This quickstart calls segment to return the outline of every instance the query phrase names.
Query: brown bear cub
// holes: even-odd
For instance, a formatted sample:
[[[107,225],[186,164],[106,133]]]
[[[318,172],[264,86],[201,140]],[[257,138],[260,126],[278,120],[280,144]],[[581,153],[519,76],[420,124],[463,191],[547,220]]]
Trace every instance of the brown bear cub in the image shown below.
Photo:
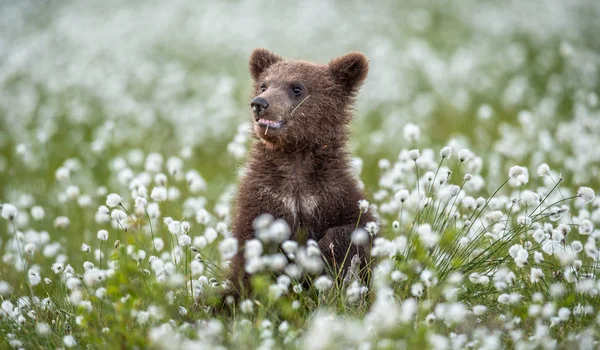
[[[245,172],[239,186],[232,225],[233,236],[238,240],[240,249],[232,262],[232,273],[229,279],[236,295],[250,287],[249,276],[245,271],[243,247],[247,241],[254,238],[252,221],[260,215],[266,213],[285,220],[291,228],[291,239],[302,242],[309,238],[316,241],[328,266],[343,270],[350,266],[351,258],[357,254],[365,261],[363,249],[352,244],[351,236],[357,225],[361,227],[374,219],[369,212],[359,215],[358,203],[364,196],[353,173],[346,145],[349,133],[348,126],[352,118],[352,106],[359,89],[368,74],[368,61],[362,53],[351,53],[333,60],[328,64],[316,64],[311,62],[287,60],[265,49],[257,49],[250,55],[249,68],[254,84],[251,103],[253,132],[260,141],[254,143]]]

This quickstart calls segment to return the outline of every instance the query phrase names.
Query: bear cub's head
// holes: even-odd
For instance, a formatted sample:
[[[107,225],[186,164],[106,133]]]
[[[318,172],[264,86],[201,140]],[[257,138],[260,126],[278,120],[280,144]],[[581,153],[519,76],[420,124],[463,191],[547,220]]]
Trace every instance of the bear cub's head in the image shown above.
[[[351,121],[351,109],[354,99],[368,72],[368,61],[362,53],[351,53],[335,59],[327,64],[320,64],[304,61],[287,60],[265,49],[256,49],[252,52],[249,62],[249,70],[254,82],[253,95],[250,105],[252,112],[253,131],[269,149],[290,149],[295,150],[312,147],[322,147],[330,144],[343,143],[346,136],[346,125]]]

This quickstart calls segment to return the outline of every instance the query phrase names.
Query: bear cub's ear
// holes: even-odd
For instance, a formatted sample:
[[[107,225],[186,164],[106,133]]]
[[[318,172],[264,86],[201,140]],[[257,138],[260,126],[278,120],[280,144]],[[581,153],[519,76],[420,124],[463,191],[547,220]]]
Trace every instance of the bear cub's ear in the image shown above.
[[[357,52],[353,52],[332,60],[329,64],[329,69],[335,81],[343,87],[347,91],[352,94],[356,93],[366,78],[368,73],[368,61],[364,54]]]
[[[282,60],[282,57],[262,48],[256,48],[252,53],[249,60],[249,70],[252,77],[256,82],[259,79],[260,75],[272,65]]]

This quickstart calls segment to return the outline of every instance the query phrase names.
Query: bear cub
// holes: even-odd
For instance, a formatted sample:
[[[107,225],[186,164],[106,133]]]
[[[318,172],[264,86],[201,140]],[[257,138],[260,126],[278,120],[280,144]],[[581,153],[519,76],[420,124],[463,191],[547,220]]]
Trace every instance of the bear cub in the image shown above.
[[[287,60],[265,49],[257,49],[252,52],[249,62],[249,68],[253,83],[253,97],[250,103],[254,136],[258,139],[252,146],[245,172],[239,185],[232,224],[233,236],[238,240],[240,249],[232,261],[230,279],[234,294],[239,294],[250,287],[249,275],[244,269],[244,246],[247,241],[254,238],[253,220],[262,214],[270,214],[275,218],[285,219],[291,229],[290,239],[304,243],[308,238],[317,242],[326,264],[338,270],[350,267],[351,258],[358,254],[364,268],[365,254],[362,247],[351,244],[351,236],[357,225],[362,227],[373,218],[370,212],[360,214],[358,203],[364,196],[354,175],[346,145],[349,133],[348,126],[352,118],[352,107],[356,96],[368,72],[368,61],[362,53],[351,53],[335,59],[327,64],[318,64],[305,61]]]

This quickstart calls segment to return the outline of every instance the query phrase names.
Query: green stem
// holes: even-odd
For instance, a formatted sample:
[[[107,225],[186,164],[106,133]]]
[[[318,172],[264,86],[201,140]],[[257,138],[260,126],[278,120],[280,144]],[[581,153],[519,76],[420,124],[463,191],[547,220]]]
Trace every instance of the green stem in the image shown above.
[[[148,212],[147,211],[145,207],[144,210],[147,216],[151,232],[152,239],[152,243],[154,251],[155,255],[156,253],[156,249],[154,240],[154,236],[152,224],[151,219]]]

